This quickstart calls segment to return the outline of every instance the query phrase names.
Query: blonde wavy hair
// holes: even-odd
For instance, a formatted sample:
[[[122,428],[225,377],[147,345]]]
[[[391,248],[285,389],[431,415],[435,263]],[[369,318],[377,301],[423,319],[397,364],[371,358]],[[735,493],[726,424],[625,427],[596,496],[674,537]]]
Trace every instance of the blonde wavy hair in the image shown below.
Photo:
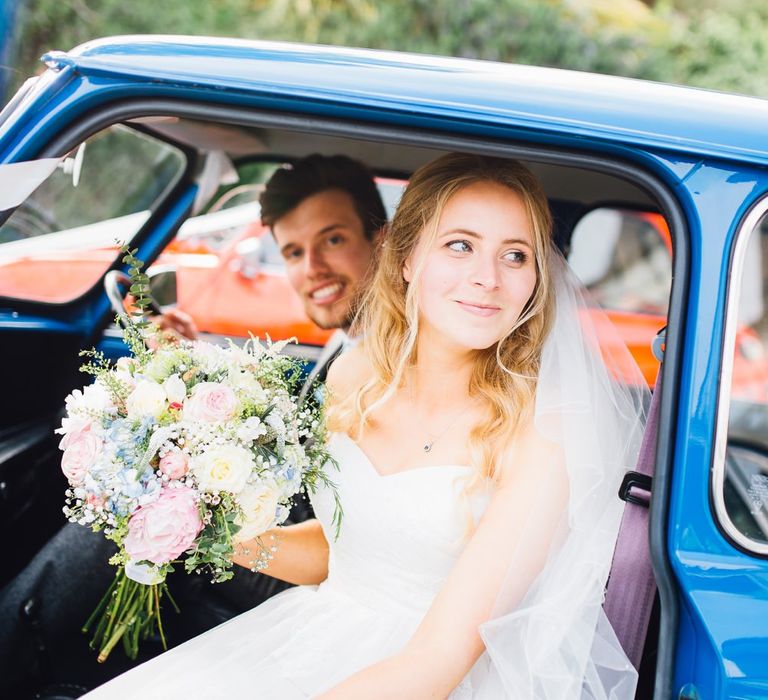
[[[524,165],[513,160],[452,152],[418,169],[411,178],[377,255],[372,281],[363,297],[353,330],[364,338],[363,349],[373,370],[365,382],[348,396],[330,396],[327,407],[328,429],[344,432],[357,440],[370,420],[371,412],[388,400],[404,383],[407,369],[416,363],[419,325],[418,292],[422,265],[415,261],[411,283],[405,283],[402,270],[425,235],[426,251],[435,239],[440,218],[447,201],[460,190],[472,184],[486,182],[502,185],[517,194],[524,204],[532,232],[537,277],[534,290],[515,325],[493,346],[477,351],[468,390],[483,406],[485,417],[471,428],[470,453],[474,474],[465,491],[470,491],[488,478],[498,478],[501,458],[514,438],[516,430],[531,416],[542,349],[554,312],[554,301],[548,265],[552,236],[552,219],[545,193],[534,174]]]

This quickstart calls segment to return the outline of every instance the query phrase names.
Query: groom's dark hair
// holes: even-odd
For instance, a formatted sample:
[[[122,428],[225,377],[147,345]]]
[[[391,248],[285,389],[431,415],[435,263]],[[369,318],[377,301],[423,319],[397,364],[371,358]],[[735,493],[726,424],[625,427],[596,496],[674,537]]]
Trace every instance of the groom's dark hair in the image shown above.
[[[386,211],[372,174],[363,163],[343,155],[326,156],[319,154],[313,154],[276,170],[270,178],[260,196],[262,222],[272,228],[277,221],[294,209],[306,199],[316,194],[330,190],[341,190],[351,197],[367,238],[371,239],[386,221]]]

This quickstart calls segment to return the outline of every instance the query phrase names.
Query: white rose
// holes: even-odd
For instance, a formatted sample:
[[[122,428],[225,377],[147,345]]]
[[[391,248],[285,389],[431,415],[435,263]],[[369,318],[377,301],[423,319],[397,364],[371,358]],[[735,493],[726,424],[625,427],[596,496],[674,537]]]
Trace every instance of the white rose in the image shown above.
[[[264,483],[253,486],[248,486],[239,494],[238,499],[243,512],[242,517],[235,522],[242,527],[233,538],[235,542],[241,542],[252,539],[262,534],[274,523],[279,502],[280,493],[274,484]]]
[[[241,392],[251,401],[257,404],[263,404],[267,402],[267,394],[259,382],[251,372],[247,371],[230,371],[228,378],[228,384],[233,388]]]
[[[126,406],[129,417],[133,418],[141,416],[150,416],[157,417],[167,408],[167,399],[165,389],[159,384],[152,381],[145,380],[138,383],[126,400]]]
[[[179,376],[178,374],[175,374],[166,379],[162,386],[165,391],[167,398],[170,403],[182,403],[186,397],[186,386],[183,380]]]
[[[242,447],[231,445],[226,445],[221,447],[212,448],[190,460],[190,467],[197,480],[200,489],[209,492],[228,491],[232,493],[238,493],[242,491],[251,472],[255,467],[255,462],[250,451]]]

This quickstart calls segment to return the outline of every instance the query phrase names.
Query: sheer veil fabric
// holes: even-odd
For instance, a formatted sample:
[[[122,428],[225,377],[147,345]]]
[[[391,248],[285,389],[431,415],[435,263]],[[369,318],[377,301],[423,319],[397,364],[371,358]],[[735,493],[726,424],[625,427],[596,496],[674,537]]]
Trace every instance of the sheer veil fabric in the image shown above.
[[[633,697],[638,676],[622,649],[601,607],[624,503],[616,496],[625,471],[633,469],[640,448],[649,393],[641,373],[624,343],[603,313],[585,297],[584,289],[561,255],[553,249],[550,254],[556,294],[556,319],[544,347],[536,394],[535,427],[544,436],[561,447],[569,480],[569,503],[553,542],[542,545],[550,547],[541,573],[519,571],[520,548],[537,544],[536,516],[528,519],[525,532],[510,551],[499,553],[509,560],[509,568],[490,620],[480,627],[487,651],[470,674],[471,684],[482,700],[509,698],[616,700]],[[547,485],[543,483],[537,502],[547,499]],[[520,580],[533,580],[533,584],[520,591]]]

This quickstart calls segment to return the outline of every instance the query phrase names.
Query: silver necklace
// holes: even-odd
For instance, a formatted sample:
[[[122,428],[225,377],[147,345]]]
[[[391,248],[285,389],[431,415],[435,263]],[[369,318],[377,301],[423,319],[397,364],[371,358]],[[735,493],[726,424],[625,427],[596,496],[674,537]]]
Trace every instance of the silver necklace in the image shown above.
[[[422,448],[425,453],[429,453],[434,445],[448,430],[451,427],[457,422],[460,417],[467,413],[474,404],[470,404],[452,418],[450,422],[446,425],[444,429],[434,437],[423,444]]]

